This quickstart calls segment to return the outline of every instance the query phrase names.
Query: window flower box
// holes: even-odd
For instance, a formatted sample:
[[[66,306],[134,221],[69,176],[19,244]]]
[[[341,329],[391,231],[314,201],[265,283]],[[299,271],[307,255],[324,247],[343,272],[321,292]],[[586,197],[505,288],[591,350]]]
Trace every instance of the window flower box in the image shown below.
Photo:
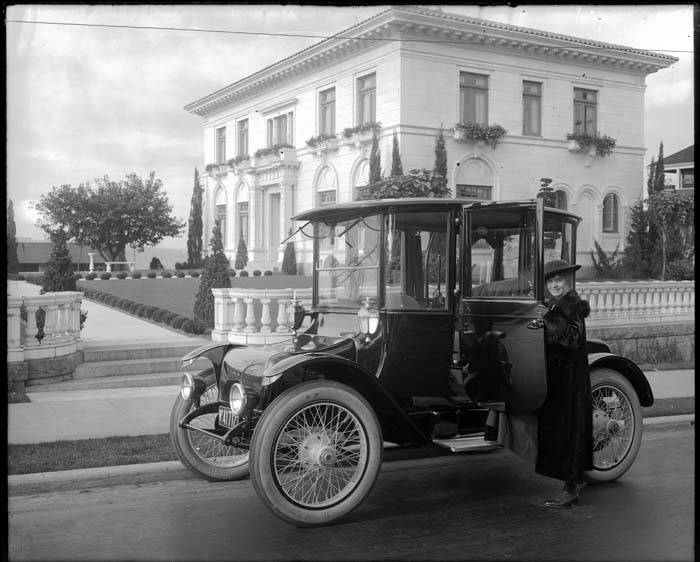
[[[306,141],[306,145],[310,148],[315,150],[316,154],[320,155],[325,152],[337,150],[339,146],[338,140],[335,134],[327,134],[323,133],[311,138]]]
[[[611,154],[616,144],[616,139],[612,138],[607,135],[600,135],[598,132],[593,135],[586,133],[570,133],[566,136],[568,143],[568,149],[573,152],[585,152],[591,157],[595,155],[600,156],[605,156]]]
[[[248,167],[250,164],[250,160],[251,160],[250,156],[246,154],[247,155],[240,155],[227,161],[227,165],[232,168],[240,169]]]
[[[254,155],[255,164],[264,164],[274,160],[285,161],[292,161],[296,159],[296,152],[293,146],[287,143],[281,143],[269,147],[258,149]]]
[[[474,144],[476,146],[481,147],[488,145],[495,149],[499,141],[506,135],[507,131],[501,126],[496,124],[490,125],[475,123],[469,123],[464,122],[455,124],[454,129],[454,139],[460,142],[466,142]]]
[[[381,123],[372,121],[353,127],[348,127],[343,130],[342,137],[347,140],[347,144],[354,144],[358,149],[364,144],[371,142],[375,131],[378,133],[381,129]]]

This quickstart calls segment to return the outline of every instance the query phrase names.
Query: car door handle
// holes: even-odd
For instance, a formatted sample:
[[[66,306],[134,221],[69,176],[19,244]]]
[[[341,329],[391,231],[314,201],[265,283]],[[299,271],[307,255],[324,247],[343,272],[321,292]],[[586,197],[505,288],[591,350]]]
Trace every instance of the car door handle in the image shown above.
[[[533,319],[527,324],[527,328],[530,329],[539,329],[543,327],[545,322],[541,319]]]

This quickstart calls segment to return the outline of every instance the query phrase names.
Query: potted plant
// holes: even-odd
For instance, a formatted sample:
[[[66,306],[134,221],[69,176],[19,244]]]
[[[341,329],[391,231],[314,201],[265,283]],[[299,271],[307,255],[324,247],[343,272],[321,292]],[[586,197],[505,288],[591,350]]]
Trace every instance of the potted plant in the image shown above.
[[[604,156],[611,154],[616,144],[616,139],[606,135],[600,135],[599,133],[591,134],[583,132],[568,133],[566,137],[569,142],[568,149],[573,152],[587,152],[591,156],[595,155]]]
[[[488,145],[495,149],[499,141],[507,132],[502,126],[495,124],[491,125],[469,122],[461,122],[454,125],[454,139],[461,142],[468,142],[480,146]]]
[[[289,160],[293,159],[294,153],[294,146],[288,143],[280,143],[267,147],[258,149],[254,154],[254,159],[264,159],[271,156],[276,157],[282,160]]]
[[[246,166],[250,160],[250,156],[247,154],[243,155],[239,155],[234,158],[229,159],[227,162],[227,166],[234,168],[240,168]]]
[[[310,148],[316,149],[316,153],[319,154],[326,151],[334,150],[338,148],[337,136],[335,134],[321,133],[318,135],[310,138],[305,141],[306,145]]]

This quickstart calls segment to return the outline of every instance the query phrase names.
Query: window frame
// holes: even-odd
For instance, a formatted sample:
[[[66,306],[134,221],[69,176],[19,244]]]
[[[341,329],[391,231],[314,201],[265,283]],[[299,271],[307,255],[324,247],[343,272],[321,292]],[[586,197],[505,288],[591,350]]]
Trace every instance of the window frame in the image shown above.
[[[215,158],[217,164],[222,164],[226,162],[226,126],[224,126],[215,128]]]
[[[332,135],[336,133],[336,88],[334,86],[319,91],[318,96],[319,126],[319,134],[327,134]],[[330,125],[326,122],[327,116],[326,108],[330,113]],[[324,96],[331,94],[332,92],[332,100],[324,99]]]
[[[598,98],[599,91],[580,87],[573,87],[573,133],[583,133],[591,135],[595,135],[597,132]],[[577,119],[577,108],[582,108],[583,114],[583,120],[579,123]],[[587,126],[589,113],[592,113],[592,127]],[[585,99],[588,94],[593,94],[593,101]],[[577,97],[577,94],[582,94],[581,98]]]
[[[459,115],[458,122],[467,122],[487,125],[489,120],[489,83],[490,75],[477,73],[468,71],[460,71],[458,79],[459,91],[459,102],[458,107]],[[467,102],[466,95],[471,91],[474,96],[473,119],[468,118],[467,113]],[[479,119],[477,109],[477,94],[483,94],[484,98],[484,114],[482,119]],[[473,77],[476,83],[474,84],[464,84],[462,78]],[[478,80],[484,79],[485,85],[479,85]]]
[[[237,156],[241,157],[249,155],[249,122],[248,118],[238,120],[237,125]]]
[[[620,205],[619,196],[614,193],[607,193],[603,200],[602,211],[602,232],[605,234],[619,234],[619,215]],[[608,201],[612,201],[612,210],[608,210]]]
[[[522,117],[523,121],[523,135],[528,136],[542,136],[542,99],[543,83],[531,80],[522,80],[523,92],[522,97],[523,109],[523,113]],[[530,117],[528,120],[528,109],[532,107],[532,103],[536,103],[538,115],[537,116],[536,130],[529,130],[529,126],[531,121],[531,108],[530,110]],[[526,90],[526,86],[537,86],[538,93],[531,93]]]
[[[287,111],[271,117],[267,117],[267,148],[282,144],[289,144],[294,146],[294,111]],[[284,135],[283,133],[281,125],[284,119]],[[283,139],[279,137],[285,136]]]
[[[357,118],[357,126],[376,121],[376,104],[377,82],[376,72],[375,71],[357,77],[356,82]],[[370,96],[370,104],[369,111],[370,115],[365,115],[365,104],[364,102],[365,96]],[[363,81],[373,78],[372,87],[363,87]]]

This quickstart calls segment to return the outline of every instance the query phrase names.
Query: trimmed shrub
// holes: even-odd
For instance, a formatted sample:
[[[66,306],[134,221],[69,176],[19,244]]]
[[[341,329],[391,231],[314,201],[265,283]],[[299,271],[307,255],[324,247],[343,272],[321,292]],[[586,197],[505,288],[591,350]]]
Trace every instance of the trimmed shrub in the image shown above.
[[[92,272],[91,272],[86,275],[86,280],[91,281],[89,280],[93,280],[97,277],[96,273]]]
[[[76,281],[82,279],[82,274],[78,272],[74,274]],[[22,276],[18,276],[19,280],[23,279],[22,278]]]
[[[253,272],[253,276],[256,277],[260,277],[262,274],[263,273],[259,270],[254,270]]]
[[[181,329],[183,325],[188,319],[184,316],[178,315],[172,320],[170,324],[173,328],[177,329]]]
[[[156,309],[151,318],[155,321],[157,322],[161,322],[163,318],[168,312],[167,310],[159,308],[156,308]]]
[[[246,270],[242,270],[239,275],[241,276],[239,277],[247,277],[249,276],[249,272]]]
[[[120,272],[115,276],[119,279],[123,279],[127,278],[127,272],[123,271]]]
[[[111,277],[111,273],[109,272],[104,272],[100,274],[100,279],[105,280],[109,280]]]
[[[152,271],[149,271],[147,275],[147,277],[151,279],[156,278],[156,273]]]
[[[144,308],[143,313],[144,317],[150,319],[152,319],[154,315],[158,309],[157,307],[148,305]]]
[[[164,271],[163,273],[162,271],[162,277],[165,278],[170,278],[172,277],[172,273],[168,271]]]
[[[264,276],[272,276],[272,271],[268,270],[267,269],[264,273]]]
[[[183,323],[180,328],[183,332],[193,333],[194,325],[194,324],[193,320],[187,318]]]
[[[203,334],[207,332],[207,327],[202,323],[196,319],[188,320],[192,324],[184,323],[183,330],[187,331],[194,334]]]
[[[236,277],[236,271],[234,269],[230,269],[228,273],[230,277]]]
[[[177,271],[175,275],[176,275],[177,278],[181,278],[185,277],[185,273],[182,271]]]
[[[201,274],[197,271],[190,271],[189,274],[192,278],[198,278],[200,275]]]
[[[140,272],[134,272],[132,275],[132,279],[140,279],[142,275]]]
[[[160,270],[165,269],[164,268],[161,262],[158,257],[153,257],[149,265],[149,269],[158,270]]]
[[[161,322],[165,324],[170,324],[174,318],[175,318],[179,315],[175,313],[170,311],[166,311],[166,314],[162,317]]]

